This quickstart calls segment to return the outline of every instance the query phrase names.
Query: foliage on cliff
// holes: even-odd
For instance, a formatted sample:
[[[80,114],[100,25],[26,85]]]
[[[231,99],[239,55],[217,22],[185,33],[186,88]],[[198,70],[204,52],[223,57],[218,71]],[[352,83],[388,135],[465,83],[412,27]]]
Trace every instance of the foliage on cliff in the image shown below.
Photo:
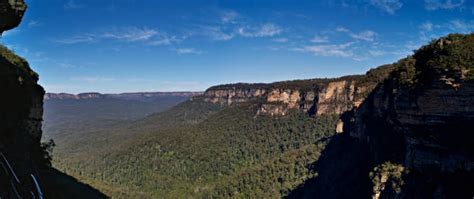
[[[0,45],[0,56],[12,64],[16,66],[21,70],[23,71],[36,81],[38,80],[38,74],[31,69],[28,62],[23,58],[17,55],[6,47],[1,44]]]
[[[411,86],[416,85],[420,86],[436,77],[444,77],[447,82],[455,87],[456,83],[463,80],[474,80],[474,34],[452,34],[435,40],[415,51],[414,55],[401,60],[395,64],[397,69],[394,73],[394,76],[402,86]]]
[[[374,168],[372,172],[369,173],[369,177],[371,178],[373,186],[373,192],[379,194],[385,191],[392,191],[396,193],[401,193],[402,187],[405,183],[403,179],[404,175],[408,173],[407,169],[401,165],[397,164],[394,164],[390,162],[386,162]]]

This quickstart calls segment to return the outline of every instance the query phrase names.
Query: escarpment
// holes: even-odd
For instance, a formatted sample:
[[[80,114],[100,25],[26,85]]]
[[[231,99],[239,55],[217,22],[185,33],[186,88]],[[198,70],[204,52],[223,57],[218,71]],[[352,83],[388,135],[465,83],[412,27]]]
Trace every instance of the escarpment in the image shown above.
[[[259,109],[256,115],[283,116],[288,114],[292,111],[301,111],[313,116],[332,114],[340,114],[360,105],[367,95],[379,82],[385,78],[392,69],[392,65],[385,65],[371,70],[365,75],[358,75],[329,79],[318,79],[277,82],[269,84],[235,84],[216,86],[208,89],[201,98],[207,102],[230,105],[251,102],[257,102]]]
[[[472,71],[474,66],[474,34],[466,35],[453,34],[434,41],[416,51],[414,55],[401,60],[394,64],[392,73],[374,88],[360,105],[341,114],[341,124],[337,126],[340,133],[332,137],[323,154],[323,158],[311,166],[317,170],[319,176],[306,182],[290,194],[289,198],[310,198],[314,197],[343,198],[470,198],[474,195],[474,142],[472,135],[474,124],[474,80]],[[348,189],[347,186],[357,184],[356,188]]]
[[[474,84],[472,73],[474,65],[474,34],[468,35],[450,35],[435,41],[421,48],[411,57],[402,60],[396,63],[396,69],[388,79],[375,90],[359,109],[355,110],[352,123],[347,123],[348,134],[370,145],[373,165],[380,165],[387,161],[409,170],[406,174],[400,176],[404,181],[397,190],[381,189],[377,197],[422,198],[471,198],[474,194],[472,187],[474,183],[474,142],[472,135],[474,127]],[[394,182],[388,179],[387,184]]]
[[[472,134],[474,125],[474,34],[466,35],[453,34],[434,41],[418,50],[414,54],[395,63],[371,70],[364,75],[350,76],[332,79],[321,79],[280,82],[269,84],[241,84],[217,86],[208,89],[202,98],[208,102],[232,105],[243,103],[252,103],[258,106],[257,115],[284,116],[293,111],[301,111],[315,117],[327,114],[338,114],[341,119],[335,127],[336,134],[332,136],[320,160],[310,167],[318,171],[318,176],[306,182],[293,192],[289,194],[289,198],[311,198],[315,197],[330,198],[471,198],[474,194],[474,142]]]

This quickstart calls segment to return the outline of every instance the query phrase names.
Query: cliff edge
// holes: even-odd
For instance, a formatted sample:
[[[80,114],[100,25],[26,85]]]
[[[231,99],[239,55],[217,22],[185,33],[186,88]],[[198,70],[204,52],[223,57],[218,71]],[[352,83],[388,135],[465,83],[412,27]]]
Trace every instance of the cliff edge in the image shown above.
[[[88,186],[83,184],[51,167],[51,158],[49,151],[55,143],[41,144],[42,131],[41,127],[42,123],[44,90],[37,82],[39,77],[30,67],[27,61],[16,55],[5,47],[0,45],[0,89],[3,93],[0,99],[0,166],[0,198],[29,198],[33,197],[60,198],[77,198],[79,192],[90,197],[87,198],[106,198],[101,193]],[[21,0],[0,0],[0,33],[18,26],[26,10],[26,4]]]
[[[315,164],[310,166],[318,172],[318,176],[306,182],[290,194],[288,198],[312,198],[316,196],[324,198],[470,198],[474,195],[474,142],[472,134],[474,126],[474,50],[474,35],[452,34],[433,41],[419,49],[412,55],[393,64],[393,70],[388,77],[377,85],[359,106],[345,112],[341,116],[339,133],[332,137],[321,157]]]

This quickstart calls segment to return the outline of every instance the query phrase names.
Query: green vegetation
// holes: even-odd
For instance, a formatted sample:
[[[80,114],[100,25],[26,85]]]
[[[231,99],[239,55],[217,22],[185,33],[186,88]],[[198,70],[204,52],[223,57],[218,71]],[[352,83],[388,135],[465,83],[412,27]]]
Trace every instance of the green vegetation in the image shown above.
[[[196,197],[235,197],[239,198],[254,197],[281,197],[306,180],[317,174],[307,166],[317,160],[326,143],[319,140],[333,134],[337,116],[328,116],[315,119],[301,113],[294,113],[286,117],[255,117],[256,107],[250,104],[228,107],[224,107],[195,100],[186,102],[168,111],[154,115],[120,128],[91,133],[84,139],[72,137],[66,147],[56,154],[55,166],[70,174],[78,177],[113,196],[119,197],[152,198],[160,197],[171,198]]]
[[[372,181],[374,193],[379,193],[384,191],[388,188],[393,191],[400,194],[402,187],[405,183],[403,179],[403,176],[408,173],[404,166],[398,164],[394,164],[390,162],[386,162],[374,168],[372,172],[371,171],[369,175]],[[387,184],[389,185],[387,188]]]
[[[435,40],[415,51],[414,55],[401,60],[395,64],[396,68],[394,75],[395,78],[401,86],[423,85],[424,82],[428,82],[432,80],[436,77],[443,77],[446,82],[456,88],[456,83],[463,80],[467,81],[474,80],[474,34],[462,35],[464,34],[451,34],[436,40]]]
[[[1,44],[0,45],[0,57],[2,57],[14,65],[18,67],[22,70],[26,72],[35,80],[37,81],[38,79],[38,74],[31,69],[28,62],[23,58],[17,55],[6,47]]]
[[[80,99],[82,100],[68,99],[60,100],[54,99],[44,100],[43,128],[44,132],[43,139],[53,139],[61,143],[63,139],[67,139],[68,134],[72,133],[77,134],[93,130],[103,129],[124,123],[133,121],[147,116],[151,114],[164,111],[182,102],[186,101],[189,97],[173,96],[158,96],[160,97],[147,98],[147,100],[135,100],[114,98]]]

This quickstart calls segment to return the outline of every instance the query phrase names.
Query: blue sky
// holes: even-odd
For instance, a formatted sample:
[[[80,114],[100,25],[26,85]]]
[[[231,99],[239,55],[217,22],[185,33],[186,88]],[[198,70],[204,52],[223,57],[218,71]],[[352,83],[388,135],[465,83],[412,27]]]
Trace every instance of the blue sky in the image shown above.
[[[263,0],[195,0],[191,1],[177,0],[164,1],[158,0],[28,0],[29,9],[20,27],[5,33],[1,41],[20,55],[28,59],[33,68],[40,74],[40,82],[48,92],[64,92],[75,93],[91,91],[110,93],[145,91],[201,91],[215,84],[242,82],[270,82],[283,80],[334,77],[351,74],[359,74],[379,65],[393,62],[410,54],[412,50],[434,38],[454,32],[469,33],[474,30],[474,2],[470,0],[332,0],[312,1],[292,0],[285,1]]]

